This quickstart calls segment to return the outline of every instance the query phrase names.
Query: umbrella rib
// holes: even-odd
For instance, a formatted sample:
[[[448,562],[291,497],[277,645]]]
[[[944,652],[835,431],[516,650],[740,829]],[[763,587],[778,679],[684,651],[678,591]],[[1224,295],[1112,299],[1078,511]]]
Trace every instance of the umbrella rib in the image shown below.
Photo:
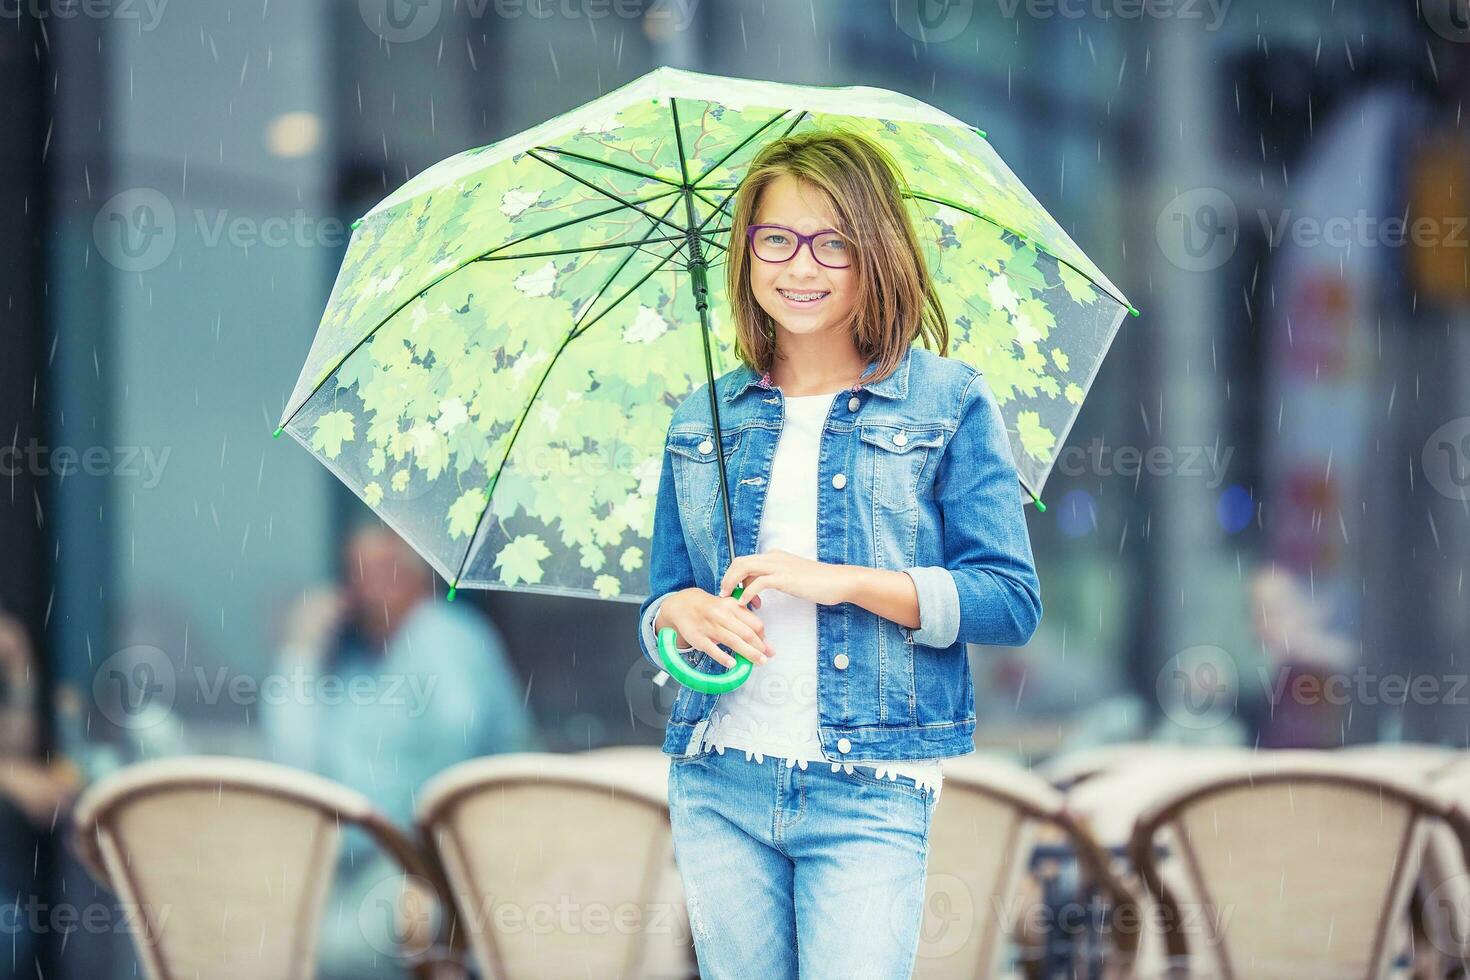
[[[562,352],[575,334],[568,334],[550,359],[535,389],[526,403],[526,408],[517,419],[515,428],[486,491],[484,504],[469,537],[469,541],[454,578],[450,585],[450,598],[456,589],[470,558],[475,552],[475,546],[481,527],[488,512],[498,480],[511,453],[525,419],[529,414],[541,389]]]
[[[692,186],[700,184],[727,161],[772,125],[790,113],[789,108],[773,117],[742,140],[719,160],[713,163],[694,181]],[[797,117],[786,131],[788,135],[807,113],[806,110],[800,110]]]
[[[614,213],[626,210],[625,205],[619,204],[600,211],[567,220],[530,233],[505,243],[477,257],[481,258],[502,250],[531,240],[535,238],[582,222],[589,221]],[[674,189],[655,194],[638,200],[635,204],[648,204],[678,192]],[[642,212],[641,208],[634,209]]]
[[[657,255],[643,247],[650,241],[682,240],[685,236],[681,234],[653,238],[652,233],[658,226],[652,215],[648,215],[639,208],[636,212],[649,217],[652,224],[648,235],[639,241],[611,243],[602,245],[577,246],[569,249],[553,250],[537,253],[521,253],[515,256],[504,256],[504,258],[545,256],[563,254],[571,254],[620,247],[629,247]],[[678,193],[677,189],[662,192],[649,198],[642,199],[642,203],[648,203]],[[596,213],[598,217],[628,209],[618,206]],[[499,260],[502,256],[487,253],[479,259],[490,261]],[[665,218],[679,204],[677,199],[664,213]],[[518,242],[513,242],[496,248],[495,253]],[[524,238],[517,241],[525,241],[530,239]]]
[[[672,97],[670,98],[671,116],[674,126],[674,133],[679,156],[681,168],[681,174],[685,182],[685,188],[708,203],[712,203],[691,184],[688,183],[688,177],[680,125],[676,98]],[[714,205],[715,210],[704,218],[695,229],[695,232],[699,234],[700,238],[708,243],[727,250],[726,246],[705,237],[703,233],[703,228],[716,213],[724,213],[728,216],[733,217],[723,210],[723,204]],[[758,133],[775,121],[774,119],[765,124],[761,129],[756,131]],[[757,134],[753,134],[740,144],[748,143]],[[718,231],[710,233],[715,235]],[[726,201],[730,200],[728,195]],[[776,119],[781,118],[778,115]],[[728,153],[725,159],[728,159]],[[730,229],[724,229],[725,232]]]
[[[588,313],[591,313],[593,307],[597,306],[597,302],[613,283],[628,265],[634,258],[631,253],[629,256],[622,260],[608,277],[592,296],[592,300],[587,305],[587,309],[582,310],[582,316],[586,317]],[[626,291],[625,293],[612,302],[612,306],[607,307],[607,309],[611,310],[624,300],[622,298],[627,296]],[[579,317],[578,322],[572,324],[572,330],[573,334],[578,334],[578,329],[581,324],[581,317]],[[664,212],[665,216],[674,209],[679,206],[679,201],[675,201],[675,203],[669,205],[669,212]],[[647,280],[647,276],[643,279],[639,279],[638,284],[634,286],[635,290]],[[665,262],[667,262],[667,259],[661,259],[659,263],[653,268],[655,269]],[[656,257],[658,253],[647,253]],[[676,248],[675,253],[678,253],[678,248]],[[643,241],[649,241],[646,237]],[[638,251],[642,251],[640,247]],[[587,326],[591,326],[590,322]]]
[[[630,201],[595,184],[539,154],[534,149],[526,151],[528,156],[599,193],[619,203],[624,207],[639,211],[652,219],[669,226],[679,232],[688,232],[682,226],[658,216],[639,206],[637,202]],[[663,194],[674,193],[670,191]]]
[[[574,323],[572,331],[568,333],[549,361],[517,422],[485,495],[485,503],[469,536],[469,542],[451,585],[451,590],[456,588],[475,549],[480,529],[489,510],[495,488],[512,451],[524,421],[534,405],[536,398],[563,351],[571,341],[585,332],[585,328],[580,329]],[[630,253],[611,274],[593,297],[587,308],[589,310],[622,270],[633,259],[635,253]],[[679,251],[677,247],[629,290],[637,288]],[[616,306],[629,293],[625,293],[612,303],[598,318],[604,315]],[[669,207],[669,213],[679,204],[677,200]],[[658,228],[656,223],[648,235]]]
[[[680,248],[676,248],[657,263],[641,278],[620,295],[592,320],[579,327],[572,336],[577,337],[583,334],[599,320],[613,310],[624,299],[635,291],[644,283],[680,253]]]
[[[715,208],[717,213],[722,213],[733,220],[733,215],[725,209],[732,195],[727,195],[723,201],[716,202],[707,196],[698,188],[691,188],[692,192],[706,203]],[[708,215],[705,220],[701,223],[701,227],[710,220]]]
[[[596,303],[616,279],[621,272],[634,259],[634,254],[630,253],[609,275],[603,283],[593,295],[581,315],[584,317],[593,309]],[[652,232],[657,229],[656,224],[645,237],[639,245],[646,243],[651,239]],[[665,213],[670,213],[679,203],[676,199]],[[577,328],[580,323],[573,323],[573,334],[578,333]],[[624,297],[620,297],[609,308],[615,307],[618,302]],[[668,236],[682,240],[683,236]],[[649,254],[657,256],[656,252],[646,252]],[[668,260],[665,258],[660,261],[659,265]],[[639,246],[638,251],[647,251]]]
[[[444,273],[407,297],[346,351],[322,376],[298,407],[280,423],[281,429],[290,424],[300,412],[322,388],[330,377],[341,369],[342,365],[365,344],[389,321],[415,299],[475,262],[483,260],[501,250],[585,221],[589,221],[625,209],[620,205],[588,215],[576,217],[538,230],[474,256]],[[677,193],[671,189],[644,199],[641,203],[648,203]],[[677,206],[677,199],[668,211]]]
[[[611,243],[599,245],[588,245],[569,248],[508,255],[487,255],[479,257],[476,261],[500,261],[504,260],[555,256],[621,248],[630,248],[646,251],[643,247],[646,243],[654,242],[683,241],[688,237],[682,234],[654,237],[636,241]]]
[[[586,155],[552,146],[540,146],[539,150],[552,152],[562,156],[574,158],[598,167],[620,171],[627,174],[659,182],[677,188],[681,187],[679,183],[658,175],[641,171]]]
[[[596,302],[621,272],[634,257],[634,253],[629,253],[617,266],[609,275],[602,285],[593,295],[582,315],[585,316],[587,311],[591,310]],[[543,382],[560,353],[570,339],[577,334],[576,324],[573,324],[573,329],[551,360],[547,368],[547,373],[543,375]],[[473,549],[474,541],[474,535],[478,530],[479,525],[477,521],[476,529],[471,535],[469,549],[466,554],[465,559],[462,560],[458,574],[462,574],[464,567],[467,562],[469,554]],[[505,458],[508,458],[510,452],[513,448],[516,434],[514,432],[510,442],[507,446],[505,455],[502,459],[501,467],[503,467]],[[647,243],[652,237],[653,231],[657,230],[657,224],[654,224],[642,241]],[[491,483],[491,492],[498,478],[500,470],[498,467],[495,479]],[[671,212],[675,206],[679,203],[676,199],[665,213]],[[534,400],[535,394],[533,393],[531,401],[527,403],[528,405],[527,411],[529,411],[529,406]],[[542,385],[538,382],[537,393]],[[627,243],[635,246],[642,243]],[[519,421],[516,432],[517,434],[519,430]],[[487,509],[488,507],[488,491],[487,493]],[[643,251],[640,247],[639,251]]]
[[[1018,231],[971,207],[951,200],[930,195],[915,191],[908,191],[904,196],[951,207],[987,222],[1029,244],[1039,252],[1066,266],[1085,279],[1102,295],[1109,297],[1126,309],[1131,309],[1131,305],[1125,300],[1104,288],[1091,276],[1071,262],[1042,247],[1030,236]]]
[[[669,100],[670,105],[673,134],[675,138],[682,182],[681,189],[692,186],[690,184],[682,137],[676,97],[671,96]]]

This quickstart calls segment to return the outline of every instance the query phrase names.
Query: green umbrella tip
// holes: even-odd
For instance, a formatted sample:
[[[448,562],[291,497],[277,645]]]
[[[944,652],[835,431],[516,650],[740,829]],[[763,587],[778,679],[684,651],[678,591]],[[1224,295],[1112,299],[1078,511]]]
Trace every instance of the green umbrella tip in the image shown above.
[[[457,591],[456,587],[452,586],[447,590],[446,601],[454,602]]]
[[[1043,513],[1047,510],[1046,505],[1042,502],[1040,498],[1035,498],[1034,502],[1039,513]]]
[[[358,218],[352,222],[350,227],[355,230],[357,228],[361,225],[363,218]]]
[[[283,427],[279,426],[275,428],[273,434],[273,438],[279,438],[283,431]]]
[[[987,131],[977,128],[973,131],[983,139],[988,139]]]
[[[1129,306],[1128,311],[1133,317],[1137,317],[1141,315],[1140,311],[1136,307]]]

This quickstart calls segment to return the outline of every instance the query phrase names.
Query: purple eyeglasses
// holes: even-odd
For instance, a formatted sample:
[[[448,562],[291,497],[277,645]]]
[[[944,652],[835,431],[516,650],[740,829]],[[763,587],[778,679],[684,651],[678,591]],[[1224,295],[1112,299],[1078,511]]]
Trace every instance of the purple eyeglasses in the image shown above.
[[[837,269],[850,267],[851,261],[851,248],[847,238],[835,229],[826,229],[807,235],[786,226],[775,224],[755,224],[747,228],[747,236],[756,257],[768,263],[781,263],[792,260],[802,245],[806,245],[817,263],[826,267]],[[774,230],[786,234],[756,234],[760,232]]]

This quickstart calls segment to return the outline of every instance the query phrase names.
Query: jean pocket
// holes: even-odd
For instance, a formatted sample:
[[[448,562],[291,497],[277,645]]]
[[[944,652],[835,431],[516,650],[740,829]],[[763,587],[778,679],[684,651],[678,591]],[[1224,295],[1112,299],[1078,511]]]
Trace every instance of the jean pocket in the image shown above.
[[[841,774],[871,786],[880,787],[887,791],[893,791],[905,794],[927,804],[931,802],[932,790],[919,786],[906,776],[899,775],[892,779],[877,776],[871,768],[867,768],[859,763],[854,763],[852,772],[847,774],[844,769]]]
[[[907,510],[915,505],[920,488],[920,481],[931,452],[944,444],[944,430],[939,427],[923,427],[898,424],[866,423],[859,426],[859,438],[863,444],[872,492],[877,504],[891,510]]]

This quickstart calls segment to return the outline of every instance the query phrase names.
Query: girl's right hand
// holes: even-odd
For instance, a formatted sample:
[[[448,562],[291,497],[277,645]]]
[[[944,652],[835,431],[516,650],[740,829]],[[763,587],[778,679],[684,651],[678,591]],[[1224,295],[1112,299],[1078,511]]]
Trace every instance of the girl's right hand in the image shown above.
[[[707,653],[719,663],[728,668],[735,667],[735,659],[718,646],[725,645],[756,665],[764,664],[775,652],[765,645],[763,620],[732,596],[718,597],[696,586],[672,594],[661,604],[654,626],[655,635],[662,627],[673,627],[677,632],[679,645],[693,647]],[[757,597],[751,601],[752,607],[761,601]]]

